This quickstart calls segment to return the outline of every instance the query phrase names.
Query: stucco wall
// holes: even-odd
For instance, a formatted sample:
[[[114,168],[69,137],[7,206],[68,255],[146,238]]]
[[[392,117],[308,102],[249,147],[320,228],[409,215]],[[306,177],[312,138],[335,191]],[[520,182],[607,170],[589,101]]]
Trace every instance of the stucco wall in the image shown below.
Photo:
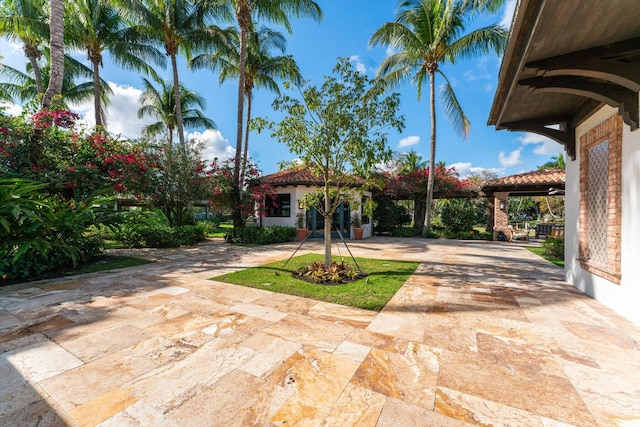
[[[298,200],[303,199],[305,195],[314,191],[312,187],[306,186],[289,186],[285,187],[278,187],[277,190],[278,194],[291,194],[291,217],[262,217],[262,226],[266,227],[275,225],[296,227],[296,216],[300,210],[298,208]],[[368,224],[363,224],[364,231],[363,238],[367,238],[372,236],[372,221]],[[354,234],[353,227],[351,227],[350,235],[353,240]],[[365,192],[365,195],[371,197],[371,192]],[[359,212],[361,215],[361,207]]]
[[[624,123],[622,141],[622,195],[621,284],[615,284],[596,275],[583,270],[578,260],[578,254],[579,174],[579,145],[577,160],[567,162],[566,173],[565,270],[566,280],[578,288],[640,326],[640,130],[631,132],[629,126]],[[581,136],[613,115],[617,113],[617,109],[605,106],[576,129],[576,140],[578,145]]]

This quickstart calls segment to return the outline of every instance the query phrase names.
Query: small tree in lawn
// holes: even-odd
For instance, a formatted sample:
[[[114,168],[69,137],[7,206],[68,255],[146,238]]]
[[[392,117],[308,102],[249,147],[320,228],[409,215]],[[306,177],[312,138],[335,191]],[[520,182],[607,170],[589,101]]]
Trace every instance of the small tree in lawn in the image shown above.
[[[301,99],[284,94],[273,102],[274,110],[284,112],[287,116],[277,124],[263,119],[257,119],[254,124],[259,131],[266,127],[272,131],[271,136],[286,144],[292,153],[299,157],[307,168],[317,177],[321,189],[307,197],[306,203],[315,207],[324,218],[325,254],[325,268],[331,266],[331,235],[333,214],[343,202],[353,202],[354,187],[363,191],[374,182],[372,174],[375,165],[390,160],[391,152],[387,146],[387,129],[394,128],[400,132],[404,126],[404,117],[398,116],[399,94],[385,95],[384,85],[377,79],[371,80],[365,75],[355,71],[347,59],[340,58],[331,76],[326,76],[321,87],[309,85],[299,88]],[[284,85],[287,89],[291,87],[290,83]]]

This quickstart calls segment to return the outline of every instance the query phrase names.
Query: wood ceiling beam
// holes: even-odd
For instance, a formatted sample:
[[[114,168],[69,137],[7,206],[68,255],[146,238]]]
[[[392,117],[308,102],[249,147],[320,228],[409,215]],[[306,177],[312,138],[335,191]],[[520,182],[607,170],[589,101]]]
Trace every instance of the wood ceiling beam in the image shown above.
[[[537,92],[565,93],[593,99],[611,106],[618,109],[626,124],[630,126],[632,131],[637,129],[640,122],[640,98],[638,93],[627,88],[616,84],[588,79],[582,77],[564,76],[553,76],[549,77],[537,77],[529,79],[520,80],[519,84],[523,86],[528,87]]]
[[[635,92],[640,91],[640,64],[600,59],[587,59],[579,61],[569,61],[564,58],[559,59],[547,64],[544,68],[526,66],[530,68],[538,68],[537,75],[545,77],[560,76],[579,76],[593,78],[616,84]]]
[[[536,119],[505,123],[501,123],[501,128],[505,128],[511,131],[521,131],[535,133],[549,138],[559,143],[564,146],[568,156],[574,161],[576,157],[575,138],[575,128],[572,127],[569,120],[565,118],[540,118]],[[547,127],[551,125],[557,125],[558,129]]]

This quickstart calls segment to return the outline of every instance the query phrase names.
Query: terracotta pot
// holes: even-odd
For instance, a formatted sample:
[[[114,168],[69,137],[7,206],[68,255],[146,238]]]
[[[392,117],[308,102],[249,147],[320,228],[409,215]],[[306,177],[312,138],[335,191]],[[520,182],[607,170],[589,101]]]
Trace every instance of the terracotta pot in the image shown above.
[[[354,234],[355,240],[362,240],[363,238],[363,236],[364,228],[354,228]]]
[[[305,229],[297,229],[297,240],[301,242],[304,241],[309,233],[309,230]]]

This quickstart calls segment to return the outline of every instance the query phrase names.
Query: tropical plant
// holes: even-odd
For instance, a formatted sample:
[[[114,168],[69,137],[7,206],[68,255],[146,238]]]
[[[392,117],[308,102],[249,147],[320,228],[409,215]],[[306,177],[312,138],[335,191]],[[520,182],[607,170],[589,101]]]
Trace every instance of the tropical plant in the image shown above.
[[[60,95],[62,87],[64,72],[64,0],[49,0],[50,9],[49,20],[49,32],[50,64],[49,83],[42,99],[42,108],[49,108],[55,96]]]
[[[566,165],[565,161],[564,156],[561,152],[557,156],[553,156],[550,160],[542,165],[538,166],[538,170],[551,169],[565,169]]]
[[[94,96],[93,81],[78,83],[78,79],[84,78],[93,79],[92,70],[69,55],[65,55],[65,70],[59,102],[57,106],[68,111],[70,104],[80,104],[92,100]],[[41,94],[38,90],[37,82],[34,75],[32,66],[28,63],[26,73],[0,63],[0,75],[6,80],[0,86],[10,101],[19,101],[25,103],[37,103]],[[46,47],[41,54],[45,59],[44,66],[41,72],[41,78],[44,84],[48,86],[49,76],[49,51]],[[103,110],[108,104],[112,91],[105,80],[101,80],[103,89],[101,102]]]
[[[153,72],[148,62],[163,66],[167,62],[161,52],[149,44],[143,43],[131,38],[133,33],[128,26],[118,8],[110,0],[78,0],[67,3],[67,14],[75,18],[68,20],[66,31],[68,35],[67,46],[86,51],[88,59],[92,66],[94,97],[95,124],[106,129],[106,112],[103,108],[102,102],[104,90],[103,83],[100,78],[100,69],[103,65],[103,53],[108,50],[112,61],[126,69],[149,73]]]
[[[147,125],[142,128],[143,135],[152,137],[164,133],[167,141],[167,147],[169,151],[173,145],[173,137],[177,124],[177,118],[173,83],[156,77],[155,81],[160,85],[158,89],[147,79],[143,78],[145,90],[139,99],[140,107],[137,114],[139,118],[150,117],[157,119],[157,122]],[[216,125],[213,120],[207,118],[201,110],[205,108],[206,104],[205,100],[195,92],[187,90],[182,84],[180,90],[180,97],[184,128],[208,128],[215,129]]]
[[[0,34],[5,36],[12,40],[19,40],[23,45],[23,50],[31,65],[36,84],[38,94],[44,94],[44,86],[40,66],[38,62],[41,56],[41,48],[46,45],[49,38],[49,27],[47,23],[48,18],[46,12],[46,0],[8,0],[5,4],[4,9],[0,11]]]
[[[273,49],[284,54],[286,47],[286,40],[283,34],[266,27],[260,27],[256,30],[252,28],[248,40],[244,92],[247,103],[246,117],[244,135],[244,146],[241,157],[240,188],[244,185],[248,157],[249,135],[249,127],[252,110],[253,88],[265,88],[280,96],[280,91],[277,80],[286,79],[300,83],[302,79],[296,64],[292,57],[283,55],[273,56]],[[220,85],[229,79],[238,79],[240,72],[240,56],[239,47],[237,44],[228,49],[220,50],[212,54],[208,53],[195,56],[190,64],[193,69],[207,68],[219,72],[219,79]]]
[[[260,19],[283,26],[290,34],[292,29],[288,16],[301,17],[310,17],[315,20],[319,20],[323,17],[320,7],[312,0],[228,0],[235,12],[235,16],[240,32],[240,45],[237,106],[236,150],[234,174],[235,190],[236,198],[240,197],[241,188],[240,177],[244,116],[244,103],[246,83],[248,50],[248,39],[253,27],[253,18]],[[234,209],[234,226],[242,226],[242,218],[238,209]]]
[[[286,144],[289,148],[317,178],[320,190],[307,196],[305,204],[314,207],[325,220],[325,266],[331,266],[331,237],[333,213],[346,201],[355,206],[354,187],[364,188],[373,182],[374,165],[390,160],[391,152],[387,146],[387,128],[393,128],[401,131],[404,126],[404,117],[398,117],[399,94],[384,96],[385,86],[378,80],[370,80],[367,76],[357,72],[346,58],[341,58],[333,71],[334,75],[326,77],[321,87],[309,85],[299,89],[302,100],[285,94],[274,101],[274,110],[283,112],[287,115],[280,123],[273,123],[261,118],[254,121],[258,130],[265,128],[272,129],[271,136]],[[285,87],[291,86],[285,82]]]
[[[172,72],[175,103],[176,124],[180,145],[183,152],[187,151],[184,132],[182,105],[178,73],[177,58],[178,53],[183,54],[189,61],[194,52],[209,48],[226,47],[233,38],[235,33],[232,29],[224,30],[217,26],[209,23],[210,18],[222,21],[231,20],[231,14],[228,5],[216,0],[185,0],[181,1],[167,0],[121,0],[120,3],[123,8],[123,12],[135,23],[133,30],[141,39],[164,47],[166,55],[170,57]]]
[[[417,88],[418,99],[421,98],[423,85],[429,81],[429,99],[431,128],[430,159],[430,171],[427,186],[427,206],[432,206],[435,172],[436,142],[435,82],[436,73],[442,76],[445,81],[441,94],[445,113],[452,122],[455,130],[464,138],[469,134],[470,122],[464,113],[449,81],[440,68],[445,63],[453,63],[457,60],[493,52],[501,54],[509,32],[497,24],[481,28],[465,33],[469,19],[481,12],[497,9],[503,2],[499,0],[402,0],[395,21],[386,23],[376,31],[369,41],[371,46],[383,45],[394,49],[394,53],[385,58],[378,70],[378,75],[383,76],[392,85],[409,78]],[[424,236],[428,231],[431,218],[430,208],[427,209],[423,231]]]

